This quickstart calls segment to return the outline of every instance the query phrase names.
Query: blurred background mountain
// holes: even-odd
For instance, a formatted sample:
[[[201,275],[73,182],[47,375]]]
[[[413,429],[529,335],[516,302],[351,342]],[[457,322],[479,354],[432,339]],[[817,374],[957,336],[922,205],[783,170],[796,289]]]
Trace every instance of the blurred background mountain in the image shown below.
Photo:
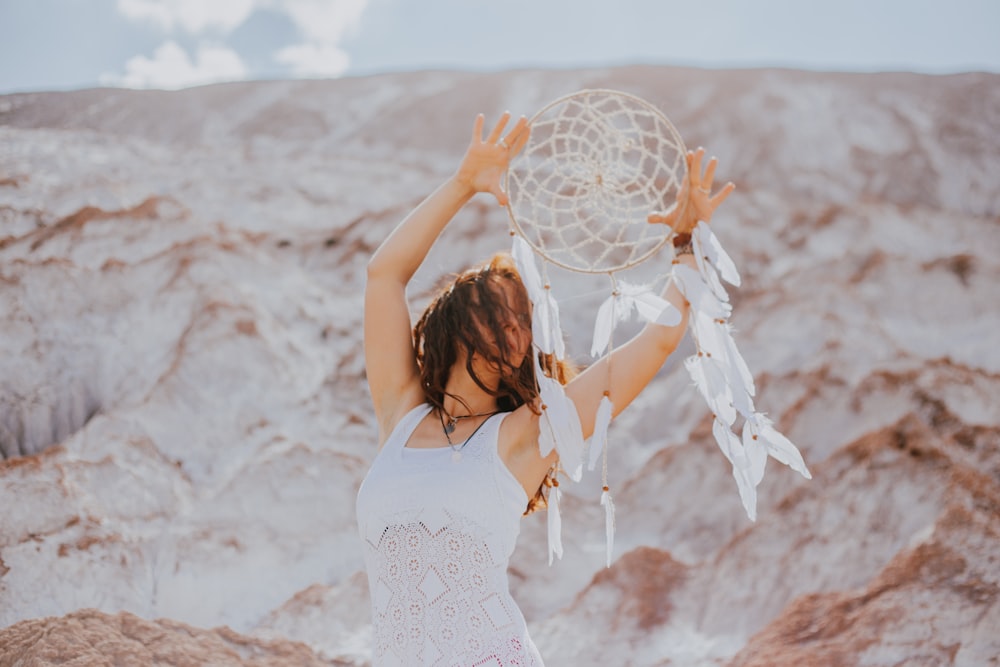
[[[313,81],[238,82],[176,91],[101,89],[0,95],[0,606],[0,665],[117,657],[143,664],[368,664],[369,606],[353,498],[375,450],[360,336],[365,261],[393,226],[456,166],[477,112],[531,114],[553,98],[584,88],[612,88],[640,95],[666,112],[690,146],[703,145],[720,160],[719,177],[739,186],[712,224],[740,269],[745,283],[734,293],[736,338],[758,383],[758,404],[803,451],[813,481],[772,464],[761,487],[758,521],[745,518],[728,465],[711,438],[709,414],[677,361],[692,350],[687,341],[647,391],[611,428],[612,478],[619,510],[615,562],[606,570],[599,482],[590,478],[574,488],[563,512],[566,556],[546,566],[544,514],[525,518],[511,582],[548,665],[990,665],[1000,656],[1000,354],[996,345],[1000,322],[1000,74],[842,74],[779,69],[717,70],[653,66],[484,73],[433,71]],[[439,276],[509,246],[507,213],[483,196],[462,210],[421,269],[411,296],[418,307]],[[584,363],[599,290],[563,275],[569,349]]]

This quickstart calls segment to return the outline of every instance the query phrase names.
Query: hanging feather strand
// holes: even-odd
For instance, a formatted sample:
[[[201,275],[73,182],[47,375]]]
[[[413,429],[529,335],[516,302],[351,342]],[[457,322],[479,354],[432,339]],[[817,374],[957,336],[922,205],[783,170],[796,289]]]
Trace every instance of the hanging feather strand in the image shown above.
[[[534,343],[544,354],[552,354],[562,360],[565,356],[565,347],[560,323],[558,303],[553,296],[547,282],[543,282],[543,278],[536,267],[530,247],[523,238],[515,235],[511,254],[533,306],[532,333]]]
[[[811,478],[799,451],[790,440],[776,430],[770,420],[754,408],[753,399],[756,389],[752,374],[736,346],[728,320],[732,309],[719,278],[738,287],[741,281],[735,265],[707,224],[699,222],[692,235],[697,271],[679,262],[673,266],[672,278],[690,304],[689,329],[698,349],[698,354],[685,359],[685,368],[715,417],[713,421],[713,435],[720,449],[730,462],[744,509],[751,520],[756,520],[756,489],[763,479],[767,458],[773,458],[797,471],[806,478]],[[744,419],[741,438],[731,431],[738,412]]]

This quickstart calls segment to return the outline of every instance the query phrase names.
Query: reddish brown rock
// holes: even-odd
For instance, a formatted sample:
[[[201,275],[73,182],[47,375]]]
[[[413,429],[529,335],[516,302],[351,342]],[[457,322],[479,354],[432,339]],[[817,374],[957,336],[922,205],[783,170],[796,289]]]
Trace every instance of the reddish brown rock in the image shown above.
[[[996,566],[997,556],[983,553],[999,540],[1000,516],[953,506],[938,522],[930,540],[900,553],[863,591],[804,595],[791,603],[770,625],[753,637],[745,648],[729,663],[729,667],[796,667],[804,665],[847,667],[864,664],[993,665],[1000,654],[1000,638],[996,633],[1000,616],[1000,580]]]
[[[91,609],[83,609],[58,618],[46,618],[22,621],[0,631],[0,667],[63,665],[69,667],[200,667],[206,665],[221,667],[328,667],[347,663],[322,659],[304,644],[288,640],[263,640],[241,635],[226,627],[204,630],[169,620],[148,621],[126,612],[110,615]]]

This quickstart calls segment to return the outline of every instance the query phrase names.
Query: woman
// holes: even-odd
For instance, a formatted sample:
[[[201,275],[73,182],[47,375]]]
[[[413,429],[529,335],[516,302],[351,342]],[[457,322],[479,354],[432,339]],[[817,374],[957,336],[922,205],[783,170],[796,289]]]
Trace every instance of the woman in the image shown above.
[[[505,113],[484,140],[482,114],[475,121],[472,140],[455,174],[407,216],[377,250],[368,265],[364,323],[367,375],[378,426],[380,451],[359,491],[357,513],[366,556],[374,618],[374,665],[543,665],[510,592],[505,571],[519,531],[519,520],[557,463],[557,453],[539,455],[539,409],[534,379],[529,300],[512,261],[503,255],[462,274],[436,297],[412,329],[404,290],[446,224],[475,193],[488,192],[503,206],[508,198],[499,185],[510,159],[525,145],[530,131],[524,116],[503,136],[510,115]],[[606,357],[575,377],[543,358],[545,369],[566,384],[566,393],[575,403],[586,438],[591,434],[599,403],[608,386],[617,413],[630,403],[651,379],[684,335],[688,303],[672,286],[664,296],[683,313],[682,322],[673,328],[649,324],[627,344],[616,349],[609,379]],[[731,183],[711,197],[715,159],[701,172],[702,151],[688,155],[689,177],[677,199],[689,204],[650,219],[687,233],[698,220],[707,220],[734,187]],[[694,265],[689,254],[678,260]]]

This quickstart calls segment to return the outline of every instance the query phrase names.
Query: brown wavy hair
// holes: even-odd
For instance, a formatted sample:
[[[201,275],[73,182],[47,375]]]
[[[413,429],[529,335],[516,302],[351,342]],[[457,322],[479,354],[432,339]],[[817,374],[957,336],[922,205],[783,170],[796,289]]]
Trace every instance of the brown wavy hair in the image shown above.
[[[497,252],[488,262],[460,273],[434,297],[412,329],[421,384],[426,402],[441,410],[446,396],[445,388],[451,369],[460,358],[461,350],[465,352],[465,366],[474,382],[483,390],[496,398],[498,409],[507,412],[526,404],[536,414],[540,414],[538,403],[539,392],[534,375],[533,354],[526,354],[518,367],[514,366],[506,342],[505,329],[512,321],[531,332],[531,307],[527,292],[511,255]],[[537,358],[545,374],[565,385],[575,374],[575,368],[563,361],[539,352]],[[496,388],[488,387],[477,375],[472,364],[474,353],[501,370],[501,380]],[[554,484],[555,471],[549,474],[527,506],[525,514],[546,507],[544,489]],[[456,400],[465,404],[459,396],[451,395]],[[511,291],[505,290],[504,285],[512,287]]]

